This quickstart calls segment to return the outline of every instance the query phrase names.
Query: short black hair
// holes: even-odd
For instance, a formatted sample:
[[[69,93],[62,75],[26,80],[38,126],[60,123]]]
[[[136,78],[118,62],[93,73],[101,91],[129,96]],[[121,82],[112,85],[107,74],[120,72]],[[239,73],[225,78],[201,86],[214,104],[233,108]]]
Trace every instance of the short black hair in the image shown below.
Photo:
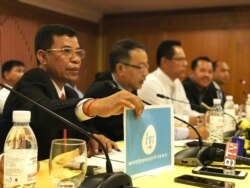
[[[52,45],[54,41],[53,38],[55,36],[61,36],[65,35],[71,37],[77,36],[77,35],[73,28],[71,28],[71,27],[59,24],[49,24],[42,26],[37,32],[35,36],[35,45],[34,43],[35,52],[36,54],[39,49],[45,50],[51,48]],[[39,65],[38,59],[37,62]]]
[[[25,66],[23,62],[18,60],[9,60],[5,62],[4,62],[2,66],[2,77],[4,77],[4,73],[7,72],[11,71],[14,67],[18,67],[20,66],[24,67]]]
[[[164,57],[168,59],[172,59],[174,55],[175,52],[174,51],[173,47],[176,46],[181,46],[181,42],[177,40],[166,40],[162,42],[161,43],[158,48],[157,51],[156,57],[157,65],[160,66],[160,62],[162,57]]]
[[[195,58],[191,63],[191,69],[194,70],[195,70],[197,66],[199,61],[201,60],[209,62],[212,64],[212,61],[206,56],[202,56]]]
[[[130,57],[129,52],[132,50],[137,49],[141,49],[145,51],[146,51],[146,49],[143,43],[134,40],[128,39],[124,39],[116,42],[115,43],[112,47],[109,58],[110,68],[112,72],[115,71],[115,68],[117,64],[123,62],[127,63],[130,61]]]

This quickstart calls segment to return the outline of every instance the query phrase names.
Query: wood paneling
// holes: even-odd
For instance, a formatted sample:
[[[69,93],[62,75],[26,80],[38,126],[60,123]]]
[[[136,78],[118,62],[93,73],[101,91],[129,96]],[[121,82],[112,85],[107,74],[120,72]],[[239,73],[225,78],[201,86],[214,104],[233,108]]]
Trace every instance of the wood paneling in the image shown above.
[[[189,62],[194,58],[201,55],[208,55],[212,60],[219,59],[224,60],[229,63],[231,70],[231,79],[229,84],[224,87],[225,91],[234,95],[237,103],[244,103],[246,93],[250,92],[249,56],[250,46],[250,7],[236,7],[190,10],[185,10],[149,13],[106,15],[99,24],[89,22],[76,18],[71,17],[25,5],[21,5],[14,1],[2,1],[0,8],[0,63],[10,58],[15,58],[20,59],[26,62],[28,68],[36,66],[33,51],[33,40],[35,32],[42,24],[51,23],[59,23],[68,25],[76,29],[81,46],[86,50],[87,54],[86,64],[81,69],[80,79],[77,83],[78,87],[84,92],[93,79],[97,71],[102,71],[108,68],[109,54],[111,47],[116,40],[127,38],[135,39],[142,42],[146,45],[149,57],[150,71],[153,71],[156,67],[155,57],[156,50],[161,41],[165,39],[177,39],[181,41]],[[245,79],[249,84],[241,85],[238,79]]]
[[[0,7],[0,64],[7,60],[12,59],[17,59],[22,61],[25,63],[27,70],[36,66],[36,61],[34,51],[34,36],[37,30],[41,25],[51,23],[56,23],[68,25],[72,27],[77,31],[79,38],[79,42],[81,46],[85,49],[87,53],[86,66],[82,66],[79,81],[76,83],[79,89],[84,92],[88,86],[90,82],[94,79],[94,74],[97,68],[98,58],[96,55],[96,51],[98,50],[97,42],[98,34],[98,24],[91,23],[83,20],[67,16],[37,8],[28,6],[21,5],[13,1],[2,1]]]
[[[125,37],[137,39],[144,43],[148,48],[151,71],[156,67],[155,58],[155,52],[160,42],[166,39],[176,39],[181,41],[189,62],[196,57],[203,55],[205,55],[214,60],[218,59],[227,61],[231,70],[231,79],[229,83],[223,87],[226,92],[233,95],[236,103],[244,103],[245,101],[246,93],[250,92],[250,74],[248,73],[250,69],[250,64],[248,63],[250,47],[250,7],[230,7],[226,8],[219,8],[207,9],[175,11],[152,13],[121,15],[108,15],[103,19],[102,26],[105,40],[104,47],[105,55],[114,41]],[[244,86],[240,84],[239,79],[245,79],[249,85]],[[104,56],[104,62],[107,62],[107,56]]]

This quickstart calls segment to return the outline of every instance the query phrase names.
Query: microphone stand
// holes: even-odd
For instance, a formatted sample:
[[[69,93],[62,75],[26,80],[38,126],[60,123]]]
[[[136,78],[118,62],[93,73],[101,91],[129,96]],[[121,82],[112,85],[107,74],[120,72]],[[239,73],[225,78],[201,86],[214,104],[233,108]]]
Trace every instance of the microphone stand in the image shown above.
[[[122,182],[118,182],[121,181],[127,181],[126,185],[132,186],[132,182],[131,177],[124,173],[116,173],[116,175],[113,171],[112,164],[107,151],[101,141],[92,134],[89,132],[84,130],[78,126],[47,108],[38,103],[31,99],[23,95],[22,93],[18,92],[11,88],[1,83],[0,82],[0,86],[3,87],[19,96],[19,97],[23,98],[33,104],[47,113],[76,130],[90,138],[94,139],[100,146],[106,158],[106,173],[98,174],[94,177],[89,177],[85,179],[85,180],[80,187],[92,188],[96,187],[101,188],[108,188],[113,185],[118,183],[119,184],[117,188],[121,185],[123,185]],[[107,183],[104,182],[107,181]]]

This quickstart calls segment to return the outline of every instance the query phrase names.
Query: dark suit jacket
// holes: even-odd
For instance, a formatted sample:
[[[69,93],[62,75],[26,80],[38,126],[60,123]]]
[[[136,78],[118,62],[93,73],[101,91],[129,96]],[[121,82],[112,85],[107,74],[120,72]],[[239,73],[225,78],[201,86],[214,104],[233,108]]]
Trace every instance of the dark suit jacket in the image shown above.
[[[207,110],[203,107],[201,106],[201,102],[203,102],[209,106],[213,106],[213,99],[216,98],[217,98],[216,92],[209,87],[205,89],[201,92],[197,89],[196,85],[190,78],[186,78],[183,82],[183,85],[188,99],[191,105],[191,107],[192,109],[202,113],[205,113]],[[202,99],[200,102],[199,99],[200,95],[203,95]]]
[[[216,93],[216,98],[217,98],[221,99],[221,103],[222,107],[224,106],[225,102],[225,95],[223,91],[216,88],[214,84],[215,83],[211,83],[209,87],[209,91],[210,89],[212,93]]]
[[[95,126],[95,127],[98,131],[99,132],[103,134],[107,137],[115,141],[123,140],[123,114],[120,115],[112,116],[105,118],[100,117],[96,117],[89,121],[88,123],[90,123]],[[106,72],[96,74],[96,78],[95,80],[90,86],[87,91],[86,91],[84,96],[87,98],[89,97],[94,98],[101,98],[106,97],[115,93],[119,91],[119,89],[115,88],[113,88],[105,84],[106,81],[113,82],[117,87],[117,85],[112,78],[110,70]]]
[[[27,110],[31,111],[31,120],[30,125],[34,132],[38,143],[38,158],[39,160],[48,158],[51,142],[54,139],[63,137],[63,129],[67,127],[68,133],[68,137],[70,137],[86,139],[87,138],[62,122],[52,116],[46,112],[38,108],[29,102],[12,93],[11,92],[5,104],[5,106],[2,115],[0,119],[0,138],[1,148],[3,151],[3,144],[8,132],[12,125],[12,114],[13,110]],[[24,74],[24,75],[14,88],[17,91],[40,104],[72,122],[88,131],[93,131],[80,123],[75,115],[75,107],[79,100],[78,96],[74,90],[68,87],[65,87],[66,99],[65,101],[60,100],[57,93],[55,88],[50,78],[45,71],[39,68],[36,68],[31,70]]]

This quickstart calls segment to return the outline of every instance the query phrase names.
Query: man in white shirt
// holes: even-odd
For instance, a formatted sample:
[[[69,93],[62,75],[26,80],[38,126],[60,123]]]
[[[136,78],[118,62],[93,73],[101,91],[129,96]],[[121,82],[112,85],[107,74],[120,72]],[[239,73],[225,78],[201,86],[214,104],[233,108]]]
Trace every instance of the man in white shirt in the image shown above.
[[[191,109],[189,102],[186,96],[185,91],[180,80],[186,76],[186,72],[188,64],[186,60],[186,56],[183,50],[179,41],[167,40],[162,42],[158,48],[157,53],[157,64],[158,68],[147,76],[142,88],[138,90],[138,95],[142,100],[146,101],[151,104],[173,104],[174,110],[175,115],[181,115],[181,117],[193,124],[193,120],[195,120],[197,115],[201,115],[197,112],[192,110]],[[197,136],[193,130],[182,126],[175,129],[175,139],[197,138]],[[197,128],[203,138],[207,138],[207,133],[206,128],[203,126]],[[162,98],[158,97],[157,94],[162,94],[170,99]],[[174,125],[179,126],[180,124],[177,120]]]
[[[2,68],[2,75],[3,83],[8,86],[12,88],[16,83],[23,75],[24,73],[25,67],[24,63],[18,60],[10,60],[3,63]],[[10,92],[10,91],[4,88],[3,87],[0,91],[0,114],[2,113],[5,102]]]

